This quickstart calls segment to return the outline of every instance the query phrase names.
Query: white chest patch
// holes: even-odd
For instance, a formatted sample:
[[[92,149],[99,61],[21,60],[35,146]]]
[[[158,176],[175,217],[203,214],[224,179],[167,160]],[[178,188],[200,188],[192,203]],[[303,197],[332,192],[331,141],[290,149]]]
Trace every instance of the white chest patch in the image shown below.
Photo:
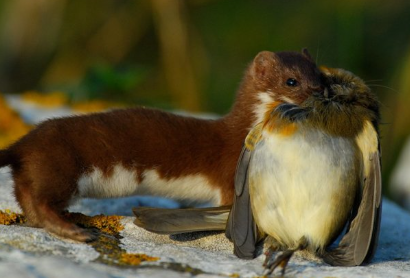
[[[264,140],[260,141],[255,149],[249,170],[249,177],[252,208],[258,226],[282,244],[295,248],[297,243],[304,235],[315,247],[323,247],[332,235],[330,230],[334,225],[335,215],[346,215],[350,210],[356,184],[349,175],[356,175],[358,170],[354,153],[355,149],[354,141],[346,138],[328,136],[318,131],[299,131],[294,135],[285,137],[281,135],[269,134],[264,131]]]
[[[264,120],[266,112],[268,111],[268,106],[273,103],[274,103],[275,99],[268,93],[270,92],[260,92],[259,94],[258,92],[257,98],[259,102],[254,107],[254,113],[256,117],[255,125],[256,124],[261,122]]]
[[[79,178],[78,183],[79,197],[88,198],[109,198],[122,197],[136,195],[152,195],[191,201],[197,203],[210,203],[214,205],[219,205],[221,201],[220,192],[214,187],[212,187],[207,178],[199,174],[195,175],[189,175],[177,178],[167,179],[162,179],[159,175],[157,171],[152,169],[146,170],[142,173],[142,181],[138,182],[138,176],[136,171],[127,169],[119,164],[114,166],[112,173],[108,176],[104,176],[103,172],[99,169],[95,167],[91,172],[83,175]]]
[[[263,122],[266,116],[266,113],[270,113],[272,108],[271,105],[277,101],[280,101],[291,104],[295,102],[292,99],[285,96],[278,96],[278,99],[275,99],[275,98],[270,91],[266,91],[268,92],[259,92],[257,95],[258,102],[254,107],[254,112],[253,112],[256,118],[256,120],[254,124],[259,124],[257,123]]]

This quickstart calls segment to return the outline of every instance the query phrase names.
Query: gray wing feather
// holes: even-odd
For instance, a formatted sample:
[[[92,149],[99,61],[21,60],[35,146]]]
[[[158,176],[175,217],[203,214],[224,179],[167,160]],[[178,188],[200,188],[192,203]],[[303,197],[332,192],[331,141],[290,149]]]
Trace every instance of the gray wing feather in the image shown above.
[[[372,260],[375,254],[377,247],[381,221],[382,205],[382,185],[381,168],[381,164],[379,154],[378,152],[377,155],[375,154],[372,160],[374,172],[374,175],[376,179],[375,183],[376,187],[375,198],[376,198],[375,207],[376,205],[376,210],[374,218],[375,219],[373,231],[369,249],[365,259],[363,263],[367,264]]]
[[[373,152],[369,158],[371,167],[370,168],[369,176],[365,178],[364,187],[362,197],[357,214],[351,222],[350,228],[340,242],[338,247],[325,253],[323,259],[331,265],[344,266],[355,266],[367,263],[372,259],[376,250],[380,227],[381,209],[382,205],[381,192],[381,172],[379,152]]]
[[[235,194],[232,208],[230,212],[226,229],[226,235],[234,244],[234,254],[243,259],[253,259],[256,255],[257,233],[256,223],[253,218],[250,201],[248,178],[248,167],[253,153],[244,146],[241,153],[237,166],[235,178]]]
[[[176,234],[201,231],[221,231],[225,230],[227,220],[231,206],[222,206],[224,207],[204,208],[172,209],[156,208],[143,207],[133,208],[133,211],[136,217],[135,224],[140,227],[152,232],[160,234]]]

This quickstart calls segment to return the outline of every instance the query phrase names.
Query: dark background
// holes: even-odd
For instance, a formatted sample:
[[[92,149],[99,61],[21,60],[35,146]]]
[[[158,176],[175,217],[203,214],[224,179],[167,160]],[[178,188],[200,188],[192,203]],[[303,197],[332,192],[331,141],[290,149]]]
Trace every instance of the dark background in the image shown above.
[[[0,92],[10,94],[19,94],[29,90],[36,90],[43,93],[62,91],[72,101],[87,101],[98,99],[140,105],[147,105],[165,109],[223,114],[228,112],[245,68],[258,52],[264,50],[277,51],[290,50],[299,51],[306,46],[319,64],[347,69],[362,77],[382,101],[383,123],[382,127],[384,179],[387,188],[389,177],[405,140],[410,134],[410,44],[410,0],[356,0],[333,1],[323,0],[291,0],[287,1],[271,0],[240,1],[236,0],[144,0],[140,1],[110,0],[5,0],[0,2]]]

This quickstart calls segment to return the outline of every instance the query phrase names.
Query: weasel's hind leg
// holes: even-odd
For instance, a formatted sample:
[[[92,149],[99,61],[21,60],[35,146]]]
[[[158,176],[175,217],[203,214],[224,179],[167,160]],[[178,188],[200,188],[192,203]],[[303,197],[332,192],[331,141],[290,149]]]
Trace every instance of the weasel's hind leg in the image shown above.
[[[96,240],[97,236],[93,233],[85,229],[81,228],[75,224],[70,222],[62,216],[60,210],[56,209],[48,204],[43,204],[39,206],[38,211],[39,216],[42,217],[43,221],[44,228],[49,232],[65,238],[67,238],[82,242],[90,242]]]
[[[18,202],[23,212],[26,219],[26,224],[31,227],[34,227],[43,228],[44,226],[39,218],[31,196],[28,188],[22,186],[17,182],[19,181],[15,181],[15,195]]]
[[[67,238],[82,242],[89,242],[96,239],[96,235],[86,230],[81,228],[65,219],[62,214],[63,210],[67,207],[70,193],[66,192],[56,192],[64,187],[53,185],[52,189],[51,187],[45,188],[39,184],[34,184],[34,182],[26,180],[20,176],[14,178],[15,182],[15,194],[27,220],[28,226],[45,228],[49,232],[65,238]]]

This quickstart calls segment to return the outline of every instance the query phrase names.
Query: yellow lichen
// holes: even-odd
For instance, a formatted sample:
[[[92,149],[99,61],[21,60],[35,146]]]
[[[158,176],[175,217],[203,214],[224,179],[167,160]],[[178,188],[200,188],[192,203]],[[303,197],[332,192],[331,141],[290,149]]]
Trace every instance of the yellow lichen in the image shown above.
[[[120,231],[124,229],[124,228],[120,221],[123,217],[114,215],[110,216],[100,215],[93,216],[89,216],[79,213],[68,213],[68,212],[64,215],[67,216],[70,221],[88,228],[96,228],[105,233],[112,235],[117,235]]]
[[[83,226],[87,228],[96,228],[105,233],[111,235],[118,235],[120,231],[124,229],[124,228],[120,221],[123,217],[114,215],[112,216],[99,215],[95,216],[89,216],[79,213],[73,213],[65,212],[64,215],[66,217],[72,222]],[[16,213],[9,210],[0,210],[0,224],[7,225],[20,224],[25,222],[26,220],[23,214]]]
[[[1,209],[0,212],[0,224],[3,225],[23,224],[26,220],[24,216],[24,215],[17,213],[12,212],[8,209],[3,211]]]
[[[134,265],[134,266],[142,264],[140,263],[146,261],[150,262],[159,260],[159,258],[157,257],[152,257],[145,254],[141,254],[123,253],[125,254],[121,254],[121,256],[119,262],[128,265]]]
[[[128,266],[133,267],[138,266],[143,262],[153,262],[159,260],[159,257],[154,257],[144,254],[130,253],[126,253],[126,251],[120,247],[119,232],[124,229],[120,222],[123,217],[121,216],[104,216],[106,215],[89,216],[79,213],[73,213],[65,212],[64,216],[72,222],[88,228],[96,228],[102,232],[109,235],[109,236],[100,235],[97,240],[89,243],[101,256],[96,261],[109,265]],[[15,213],[8,210],[0,211],[0,224],[5,225],[21,224],[27,222],[23,214]]]

